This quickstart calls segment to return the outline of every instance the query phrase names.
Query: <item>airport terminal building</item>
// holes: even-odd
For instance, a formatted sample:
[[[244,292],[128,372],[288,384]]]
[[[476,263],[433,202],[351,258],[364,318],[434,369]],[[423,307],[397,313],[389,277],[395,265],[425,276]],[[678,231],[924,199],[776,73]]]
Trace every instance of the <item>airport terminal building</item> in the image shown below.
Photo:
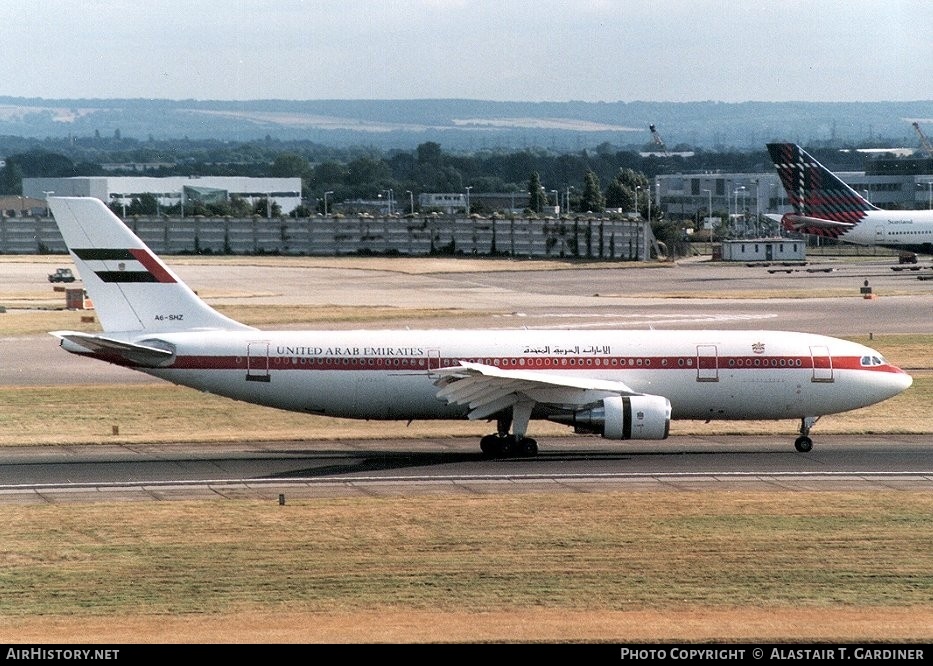
[[[59,196],[88,196],[97,198],[108,204],[129,205],[143,194],[154,195],[160,206],[169,207],[181,203],[183,209],[185,201],[236,196],[252,204],[268,198],[280,205],[283,214],[288,214],[301,204],[302,184],[301,178],[266,178],[211,176],[169,177],[104,176],[100,177],[23,178],[23,196],[44,200],[50,193]]]
[[[766,214],[783,214],[792,210],[776,173],[687,173],[656,176],[654,185],[652,205],[663,211],[668,219],[699,219],[710,216],[735,220],[751,220]],[[879,208],[890,209],[920,209],[933,208],[933,175],[871,172],[836,172],[837,176]]]

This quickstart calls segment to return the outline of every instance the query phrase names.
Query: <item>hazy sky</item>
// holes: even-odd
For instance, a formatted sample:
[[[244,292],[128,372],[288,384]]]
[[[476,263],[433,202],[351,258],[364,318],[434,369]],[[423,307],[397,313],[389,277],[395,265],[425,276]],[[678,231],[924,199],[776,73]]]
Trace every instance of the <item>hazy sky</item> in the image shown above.
[[[49,98],[288,99],[395,99],[462,98],[517,101],[785,101],[876,101],[933,100],[933,0],[475,0],[0,0],[0,95]]]

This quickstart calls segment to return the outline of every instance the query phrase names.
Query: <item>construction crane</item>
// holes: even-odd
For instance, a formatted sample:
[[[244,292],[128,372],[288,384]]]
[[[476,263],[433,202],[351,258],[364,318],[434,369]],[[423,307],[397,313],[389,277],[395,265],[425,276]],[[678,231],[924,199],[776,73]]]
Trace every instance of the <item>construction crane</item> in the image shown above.
[[[663,152],[664,156],[668,156],[669,154],[663,141],[658,133],[654,124],[650,124],[649,128],[655,143],[659,148]]]
[[[933,146],[927,138],[921,129],[919,123],[915,121],[911,124],[918,135],[922,149],[930,156],[933,157]]]

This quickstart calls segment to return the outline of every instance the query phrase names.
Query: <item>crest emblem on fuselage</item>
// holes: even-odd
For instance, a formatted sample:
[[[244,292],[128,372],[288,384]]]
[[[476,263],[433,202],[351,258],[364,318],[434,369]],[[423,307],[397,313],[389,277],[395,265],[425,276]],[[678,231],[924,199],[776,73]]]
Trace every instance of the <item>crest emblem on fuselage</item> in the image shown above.
[[[760,342],[752,343],[752,349],[754,353],[759,354],[763,354],[765,351],[765,344]]]

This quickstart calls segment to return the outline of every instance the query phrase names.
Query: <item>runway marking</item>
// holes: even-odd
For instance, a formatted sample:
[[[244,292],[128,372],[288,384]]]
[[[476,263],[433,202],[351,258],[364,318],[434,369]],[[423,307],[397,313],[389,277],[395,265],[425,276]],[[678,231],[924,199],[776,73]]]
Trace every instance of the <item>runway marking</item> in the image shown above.
[[[713,480],[736,479],[823,479],[827,478],[874,479],[909,479],[933,481],[933,470],[925,471],[839,471],[733,472],[712,471],[700,472],[661,472],[529,474],[457,475],[366,476],[263,478],[242,478],[159,481],[95,482],[78,482],[31,484],[0,484],[0,493],[24,491],[154,488],[233,485],[250,486],[325,485],[428,482],[477,482],[615,480],[667,479],[676,480],[702,479]]]

